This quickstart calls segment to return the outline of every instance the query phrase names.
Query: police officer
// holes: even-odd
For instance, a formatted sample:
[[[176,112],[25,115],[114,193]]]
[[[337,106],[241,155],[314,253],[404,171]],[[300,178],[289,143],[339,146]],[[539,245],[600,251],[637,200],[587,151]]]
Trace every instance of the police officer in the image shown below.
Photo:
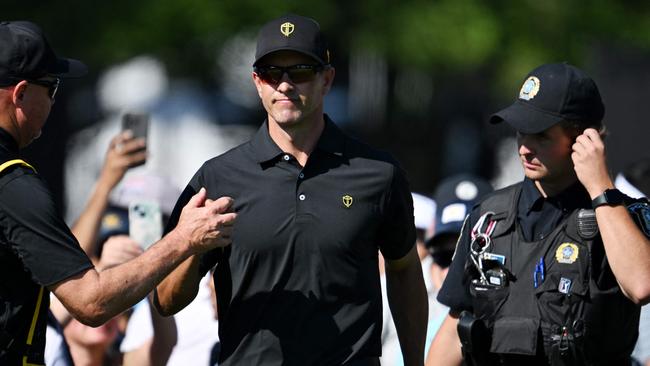
[[[564,63],[542,65],[528,74],[515,103],[491,117],[491,123],[506,122],[517,131],[519,154],[525,174],[524,181],[495,192],[475,207],[466,223],[451,268],[437,300],[451,307],[451,311],[434,341],[427,359],[429,365],[458,365],[464,354],[467,364],[486,365],[628,365],[637,335],[639,307],[650,299],[650,233],[648,203],[645,199],[633,200],[616,190],[608,173],[602,136],[604,108],[596,84],[582,70]]]
[[[87,68],[79,61],[57,57],[39,27],[29,21],[0,22],[0,318],[0,365],[43,365],[47,311],[49,306],[49,291],[53,292],[75,318],[88,325],[98,326],[131,306],[148,294],[161,279],[188,256],[212,248],[229,244],[229,233],[235,214],[225,214],[232,201],[228,198],[206,202],[206,190],[201,190],[184,209],[178,227],[139,257],[124,264],[98,273],[59,215],[47,186],[31,166],[20,158],[19,151],[39,136],[52,106],[61,78],[82,76]]]

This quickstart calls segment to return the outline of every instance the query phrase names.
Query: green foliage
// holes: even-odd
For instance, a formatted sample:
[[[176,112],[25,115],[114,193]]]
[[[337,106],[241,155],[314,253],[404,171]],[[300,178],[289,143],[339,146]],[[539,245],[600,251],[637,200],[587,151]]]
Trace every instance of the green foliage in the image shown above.
[[[220,45],[232,35],[243,31],[253,33],[265,21],[286,12],[294,12],[316,18],[327,32],[341,61],[355,47],[362,47],[383,54],[391,65],[399,67],[407,65],[430,71],[449,70],[460,72],[474,72],[485,69],[491,70],[495,88],[499,89],[520,82],[519,78],[529,69],[544,62],[564,60],[582,65],[588,62],[590,47],[597,44],[627,45],[644,50],[650,49],[650,2],[601,0],[524,0],[520,1],[498,0],[421,0],[399,1],[375,0],[356,1],[274,0],[232,0],[224,1],[192,0],[144,0],[136,1],[116,0],[101,2],[74,0],[64,2],[24,0],[5,4],[4,15],[7,19],[31,19],[42,25],[60,53],[74,55],[86,61],[96,71],[139,54],[153,54],[163,59],[172,73],[179,76],[202,77],[208,74]]]

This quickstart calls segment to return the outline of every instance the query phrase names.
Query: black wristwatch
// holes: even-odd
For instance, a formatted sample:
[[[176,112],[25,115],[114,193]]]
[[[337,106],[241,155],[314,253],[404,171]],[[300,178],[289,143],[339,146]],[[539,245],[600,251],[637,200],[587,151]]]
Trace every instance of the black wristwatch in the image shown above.
[[[592,200],[592,208],[596,208],[603,205],[608,205],[613,206],[620,205],[624,204],[626,196],[621,192],[617,189],[606,189],[603,193]]]

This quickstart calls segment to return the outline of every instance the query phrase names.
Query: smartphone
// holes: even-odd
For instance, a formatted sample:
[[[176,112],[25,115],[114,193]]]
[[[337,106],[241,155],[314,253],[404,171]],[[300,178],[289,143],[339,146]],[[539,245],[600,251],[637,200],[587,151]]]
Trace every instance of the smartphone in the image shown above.
[[[146,113],[125,113],[122,118],[122,130],[131,130],[134,138],[143,138],[146,140],[147,136],[150,116]]]
[[[146,113],[125,113],[122,118],[122,131],[129,130],[132,132],[134,138],[145,138],[145,147],[147,138],[150,115]],[[132,167],[139,166],[145,164],[146,160],[144,160],[136,164],[132,165]],[[136,151],[142,151],[146,150],[146,146],[145,148]]]
[[[155,201],[134,201],[129,204],[128,212],[129,226],[129,236],[140,245],[143,250],[145,250],[160,239],[163,233],[163,225],[160,207]]]

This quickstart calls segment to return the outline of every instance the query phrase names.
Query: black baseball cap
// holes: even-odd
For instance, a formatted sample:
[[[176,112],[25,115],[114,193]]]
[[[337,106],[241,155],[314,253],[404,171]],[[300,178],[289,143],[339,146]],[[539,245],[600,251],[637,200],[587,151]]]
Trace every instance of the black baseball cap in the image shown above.
[[[435,252],[444,241],[440,239],[446,236],[453,236],[456,240],[460,233],[466,216],[470,213],[473,207],[485,195],[494,190],[489,182],[480,177],[470,174],[460,174],[448,177],[439,184],[434,193],[433,198],[436,203],[436,209],[433,234],[425,243],[430,252]]]
[[[47,75],[52,75],[62,78],[71,78],[83,76],[87,71],[87,67],[81,62],[77,60],[57,57],[40,28],[34,23],[27,21],[1,21],[0,26],[0,86],[14,85],[17,81],[28,79],[37,79]]]
[[[505,121],[519,132],[529,134],[539,133],[564,120],[573,121],[600,122],[604,115],[604,108],[599,91],[594,81],[583,71],[574,66],[564,63],[555,63],[539,66],[527,75],[521,88],[517,99],[512,105],[496,113],[490,117],[490,123],[497,123]]]
[[[286,14],[265,24],[260,30],[258,34],[254,66],[265,56],[273,52],[283,50],[289,50],[299,52],[308,55],[322,65],[330,64],[330,56],[326,40],[321,31],[319,24],[313,19],[293,14]]]

